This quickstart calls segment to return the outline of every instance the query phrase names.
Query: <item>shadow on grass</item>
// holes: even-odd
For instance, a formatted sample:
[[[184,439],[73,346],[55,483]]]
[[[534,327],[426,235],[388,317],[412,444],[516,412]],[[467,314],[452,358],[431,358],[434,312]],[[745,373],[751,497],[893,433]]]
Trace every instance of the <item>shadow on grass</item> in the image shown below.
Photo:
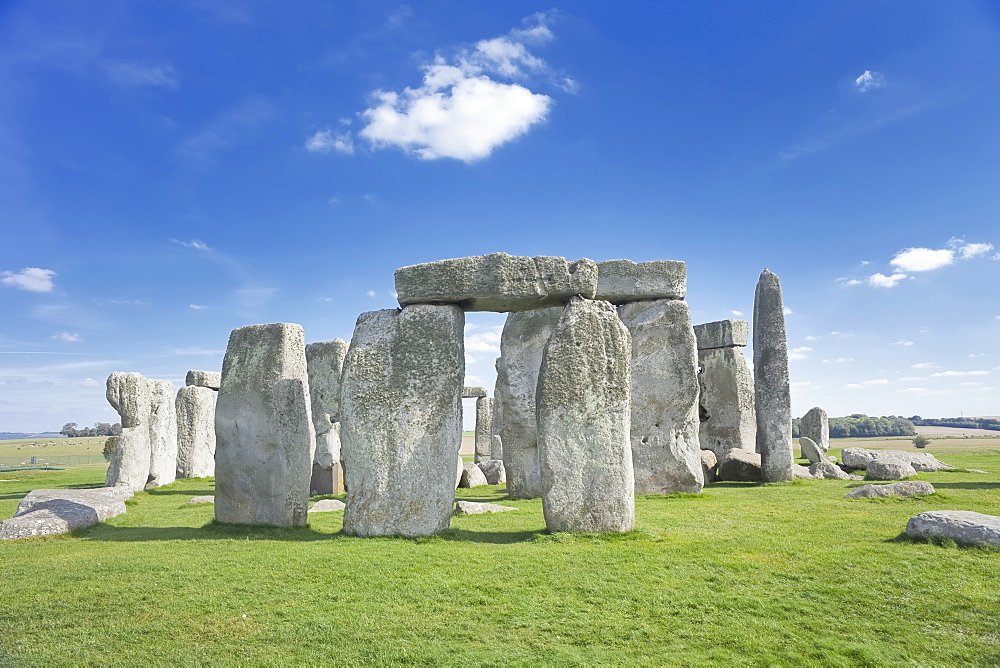
[[[264,540],[306,542],[331,539],[341,536],[343,532],[335,534],[322,533],[307,527],[291,527],[287,528],[221,524],[213,521],[200,527],[120,527],[101,524],[79,535],[86,540],[116,542],[139,542],[189,540]]]
[[[441,540],[452,542],[467,542],[497,544],[510,544],[536,541],[539,536],[546,534],[544,529],[505,532],[489,531],[477,531],[465,529],[452,528],[438,535]]]
[[[988,490],[1000,489],[1000,483],[994,483],[962,482],[944,482],[930,481],[935,488],[935,489],[942,488]]]
[[[1000,554],[1000,546],[981,544],[971,544],[958,542],[950,538],[938,536],[910,536],[904,531],[894,537],[885,540],[886,543],[922,545],[935,545],[942,548],[947,548],[963,550],[988,552]]]

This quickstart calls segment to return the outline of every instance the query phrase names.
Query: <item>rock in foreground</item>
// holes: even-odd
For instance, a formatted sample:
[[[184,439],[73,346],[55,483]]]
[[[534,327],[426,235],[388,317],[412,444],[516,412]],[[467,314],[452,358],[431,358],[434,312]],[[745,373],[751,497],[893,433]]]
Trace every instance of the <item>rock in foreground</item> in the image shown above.
[[[455,506],[454,515],[464,515],[481,514],[503,512],[518,510],[517,508],[505,506],[497,504],[470,502],[471,501],[457,501]]]
[[[930,483],[923,481],[904,481],[882,485],[868,484],[860,486],[846,494],[844,498],[856,499],[863,498],[884,498],[895,496],[908,497],[935,493],[935,489]]]
[[[945,510],[924,512],[910,519],[906,526],[906,535],[916,538],[947,538],[963,544],[1000,546],[1000,517],[968,511],[953,511]]]

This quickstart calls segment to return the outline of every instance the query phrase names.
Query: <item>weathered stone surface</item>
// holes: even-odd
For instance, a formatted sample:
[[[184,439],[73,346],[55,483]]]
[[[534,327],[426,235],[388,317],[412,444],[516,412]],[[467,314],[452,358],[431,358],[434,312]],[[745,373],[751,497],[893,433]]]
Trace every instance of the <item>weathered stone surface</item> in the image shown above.
[[[346,509],[346,504],[342,501],[334,499],[325,499],[316,502],[309,510],[308,513],[331,512],[342,511]]]
[[[328,470],[341,461],[340,416],[341,375],[348,348],[348,343],[339,338],[332,341],[311,343],[305,346],[312,416],[316,437],[316,448],[314,462],[319,464],[323,468]]]
[[[833,479],[837,479],[846,480],[851,478],[845,471],[835,464],[829,461],[819,461],[821,462],[810,464],[809,469],[810,473],[816,478]]]
[[[339,494],[344,493],[343,469],[339,462],[333,465],[328,468],[323,466],[318,462],[314,460],[310,485],[310,495]]]
[[[563,312],[563,307],[508,314],[501,337],[501,356],[498,360],[494,409],[497,413],[494,432],[502,439],[502,456],[507,475],[508,494],[513,499],[541,497],[541,478],[539,464],[536,412],[536,389],[544,348]]]
[[[762,479],[760,454],[734,448],[727,453],[725,458],[718,464],[718,475],[720,480],[735,482],[760,482]]]
[[[215,499],[214,495],[204,495],[192,497],[186,504],[207,504],[209,503],[214,504]]]
[[[150,412],[149,423],[151,457],[148,477],[145,488],[149,489],[172,483],[176,478],[178,447],[178,426],[175,405],[175,392],[173,384],[167,380],[148,380],[150,396]]]
[[[503,462],[499,460],[480,461],[477,465],[483,473],[489,485],[506,484],[506,473],[504,467]]]
[[[781,288],[778,276],[766,269],[761,274],[755,291],[753,323],[755,405],[757,424],[756,447],[761,456],[762,479],[765,483],[792,480],[792,425],[786,335]]]
[[[796,479],[812,479],[815,477],[811,472],[809,468],[798,464],[793,464],[792,468],[793,472],[793,477]]]
[[[121,417],[122,431],[106,475],[106,486],[123,486],[134,491],[143,490],[148,480],[151,455],[151,449],[149,425],[150,409],[150,388],[146,378],[137,373],[114,372],[108,377],[106,395],[109,402]]]
[[[464,472],[464,461],[460,454],[457,457],[457,468],[455,482],[455,488],[457,489],[460,485],[462,476]]]
[[[826,411],[818,407],[814,407],[807,412],[801,419],[800,424],[800,430],[801,436],[811,439],[818,448],[821,454],[824,459],[830,447],[829,436],[829,423]]]
[[[907,535],[914,538],[949,539],[961,544],[1000,546],[1000,517],[968,511],[941,510],[924,512],[910,519],[905,527]]]
[[[474,462],[467,462],[463,464],[463,472],[460,480],[459,487],[464,488],[470,488],[489,484],[485,475],[481,469]]]
[[[203,387],[218,391],[221,384],[221,372],[217,372],[200,370],[189,370],[186,375],[185,382],[185,386],[194,386]]]
[[[465,515],[493,513],[520,510],[517,508],[496,504],[471,502],[469,501],[456,501],[454,515]]]
[[[502,440],[500,436],[496,434],[493,434],[491,442],[491,460],[503,461],[503,451]]]
[[[718,481],[718,476],[717,472],[718,460],[714,452],[710,450],[700,450],[700,456],[705,484]]]
[[[871,462],[876,459],[906,463],[913,467],[917,472],[932,472],[954,468],[936,459],[931,453],[919,453],[894,450],[872,450],[861,448],[844,448],[841,453],[841,460],[845,467],[855,469],[867,469]]]
[[[479,397],[476,402],[475,445],[475,451],[474,458],[475,462],[487,461],[491,459],[492,441],[492,425],[493,399],[486,397]]]
[[[913,496],[933,494],[935,490],[931,483],[923,481],[903,481],[893,483],[876,485],[872,484],[861,485],[845,495],[845,498],[855,499],[860,498],[881,498],[893,496],[902,496],[906,497]]]
[[[867,466],[865,477],[866,480],[900,480],[915,475],[916,471],[910,464],[901,461],[891,460],[875,459]]]
[[[278,323],[242,327],[232,331],[224,360],[216,413],[216,520],[223,523],[283,526],[305,526],[307,519],[310,475],[315,451],[315,437],[312,421],[303,329],[297,324]]]
[[[462,398],[479,398],[488,396],[488,392],[485,387],[475,386],[465,386],[463,389]]]
[[[215,476],[215,452],[216,448],[215,413],[217,395],[216,391],[203,386],[187,385],[178,390],[175,402],[177,425],[177,455],[176,478],[194,478]]]
[[[636,494],[697,493],[701,491],[704,481],[700,457],[698,401],[699,392],[697,351],[688,305],[683,300],[631,301],[618,309],[618,315],[631,334],[632,348],[631,371],[631,422],[630,435]]]
[[[712,450],[720,461],[732,447],[754,452],[757,426],[754,405],[754,390],[752,374],[744,354],[739,348],[730,347],[698,351],[698,356],[701,372],[698,378],[700,388],[699,405],[700,419],[699,438],[701,450]]]
[[[826,461],[825,453],[820,451],[819,445],[810,438],[803,436],[798,439],[801,451],[802,458],[807,459],[811,464]]]
[[[744,347],[748,344],[749,326],[748,321],[740,319],[729,319],[696,325],[694,327],[698,350],[704,350],[733,347]]]
[[[464,314],[458,306],[419,304],[402,309],[363,313],[358,319],[343,371],[341,413],[343,456],[348,494],[344,522],[345,533],[360,536],[424,536],[448,529],[455,492],[451,478],[461,441],[462,424],[461,407],[464,373]]]
[[[621,304],[633,301],[668,299],[684,299],[686,292],[686,264],[680,261],[660,260],[638,263],[625,259],[604,261],[597,263],[598,275],[597,291],[595,299],[608,301],[614,304]]]
[[[546,526],[551,531],[622,532],[632,529],[634,522],[634,478],[630,441],[631,337],[610,303],[575,297],[569,301],[545,348],[538,380],[537,402],[538,444],[542,483],[542,503]]]
[[[395,284],[400,306],[422,303],[442,303],[457,304],[467,311],[521,311],[561,305],[574,294],[592,298],[597,290],[598,274],[596,264],[588,258],[569,263],[562,257],[528,257],[512,256],[505,253],[494,253],[489,255],[443,260],[400,268],[395,271]]]
[[[126,512],[124,501],[131,496],[131,491],[121,487],[73,490],[60,490],[46,489],[34,490],[21,500],[13,518],[0,522],[0,540],[10,540],[28,537],[67,533],[79,529],[86,528]]]

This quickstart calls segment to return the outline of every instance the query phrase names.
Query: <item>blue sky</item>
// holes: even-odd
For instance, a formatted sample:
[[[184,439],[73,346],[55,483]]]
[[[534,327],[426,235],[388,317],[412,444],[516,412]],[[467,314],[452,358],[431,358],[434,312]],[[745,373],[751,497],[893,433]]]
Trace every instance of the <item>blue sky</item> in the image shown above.
[[[438,2],[14,2],[0,4],[0,308],[0,432],[57,429],[65,422],[115,421],[104,397],[104,378],[115,369],[181,382],[188,368],[218,369],[232,328],[262,322],[300,322],[309,342],[350,337],[359,312],[393,307],[393,271],[402,265],[499,251],[522,255],[686,260],[694,322],[750,315],[756,277],[765,266],[780,275],[785,293],[795,415],[819,404],[835,416],[854,412],[934,416],[1000,414],[1000,159],[1000,9],[991,2],[667,2],[539,4]],[[491,386],[502,314],[469,314],[468,381]]]

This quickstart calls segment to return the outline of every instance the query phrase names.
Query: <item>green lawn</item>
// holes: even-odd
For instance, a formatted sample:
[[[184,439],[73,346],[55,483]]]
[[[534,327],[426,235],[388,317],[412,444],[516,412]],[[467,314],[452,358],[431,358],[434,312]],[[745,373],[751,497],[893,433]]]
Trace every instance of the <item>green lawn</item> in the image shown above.
[[[185,505],[190,496],[213,493],[211,480],[186,480],[133,498],[127,514],[76,535],[0,543],[0,665],[324,664],[391,663],[498,665],[576,664],[703,665],[997,664],[1000,660],[1000,551],[910,542],[900,535],[909,516],[931,509],[965,509],[1000,515],[1000,448],[934,448],[926,450],[953,465],[990,473],[940,472],[917,476],[936,485],[939,493],[922,499],[849,501],[841,498],[857,481],[805,481],[774,485],[727,483],[708,486],[703,494],[637,498],[637,531],[619,537],[545,533],[540,501],[507,501],[501,487],[459,490],[459,498],[506,503],[522,510],[502,515],[455,517],[447,534],[423,540],[350,538],[341,534],[341,513],[312,515],[309,528],[291,530],[214,526],[211,505]],[[99,486],[104,470],[93,468],[0,474],[18,482],[0,482],[0,517],[10,517],[23,494],[37,487]]]

